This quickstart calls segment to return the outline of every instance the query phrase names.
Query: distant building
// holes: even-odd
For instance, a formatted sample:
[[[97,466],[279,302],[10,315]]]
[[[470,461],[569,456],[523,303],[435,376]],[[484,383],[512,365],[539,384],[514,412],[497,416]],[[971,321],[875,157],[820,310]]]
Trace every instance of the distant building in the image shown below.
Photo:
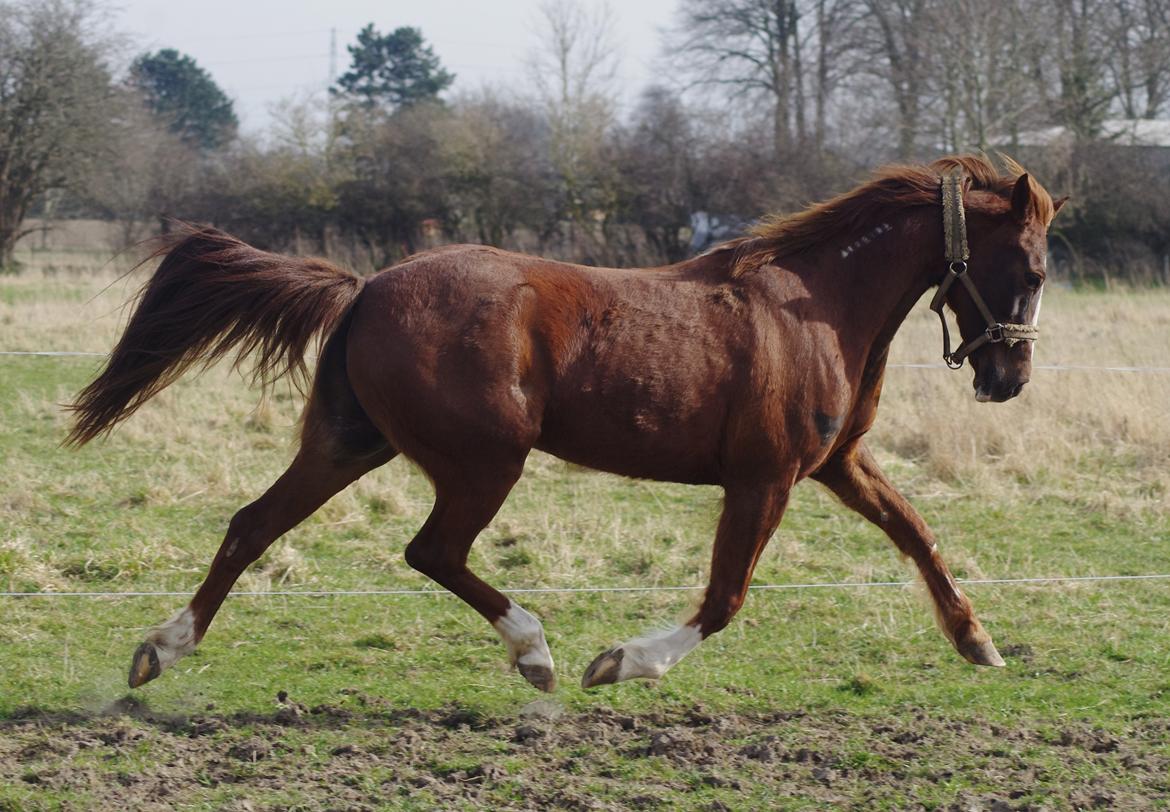
[[[1074,133],[1060,125],[1020,133],[1012,144],[1001,143],[1027,166],[1033,162],[1059,167],[1075,152],[1088,145],[1078,162],[1087,175],[1077,203],[1084,208],[1073,218],[1062,218],[1058,236],[1050,242],[1049,265],[1073,276],[1083,274],[1107,277],[1111,273],[1130,279],[1170,284],[1170,213],[1165,192],[1170,184],[1170,119],[1112,119],[1102,121],[1097,135],[1089,144],[1079,143]]]
[[[1107,119],[1101,123],[1100,132],[1095,141],[1125,147],[1140,148],[1157,152],[1165,152],[1167,164],[1170,164],[1170,119]],[[1015,138],[1019,146],[1025,148],[1050,148],[1070,145],[1074,140],[1072,132],[1065,126],[1055,126],[1021,133]]]

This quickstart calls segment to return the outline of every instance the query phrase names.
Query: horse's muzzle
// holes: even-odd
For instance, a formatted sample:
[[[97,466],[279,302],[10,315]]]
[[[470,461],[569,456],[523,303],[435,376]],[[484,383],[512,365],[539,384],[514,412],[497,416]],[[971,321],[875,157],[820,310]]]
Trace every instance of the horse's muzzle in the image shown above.
[[[974,383],[976,401],[981,402],[1003,402],[1011,399],[1019,395],[1027,381],[1012,383],[999,383],[989,385],[978,381]]]

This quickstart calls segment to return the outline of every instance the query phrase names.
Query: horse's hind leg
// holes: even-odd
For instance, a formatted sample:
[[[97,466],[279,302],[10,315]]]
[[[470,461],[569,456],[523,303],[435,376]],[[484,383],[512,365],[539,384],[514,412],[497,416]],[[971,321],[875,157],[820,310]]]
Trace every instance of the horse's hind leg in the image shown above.
[[[657,679],[706,638],[724,628],[743,604],[755,564],[784,513],[792,481],[783,481],[728,486],[713,551],[710,578],[700,609],[688,622],[671,630],[634,639],[602,653],[588,667],[581,682],[584,688],[636,678]]]
[[[491,623],[506,644],[511,662],[531,685],[543,691],[552,692],[556,683],[553,662],[540,620],[476,576],[466,565],[469,551],[478,534],[493,518],[522,472],[524,460],[521,456],[511,462],[465,468],[456,474],[435,479],[436,501],[432,512],[420,531],[408,546],[405,554],[408,564],[461,598]]]
[[[221,604],[245,568],[259,558],[275,540],[313,513],[330,498],[362,475],[392,458],[396,452],[387,448],[370,457],[340,461],[322,455],[312,448],[302,448],[290,467],[260,498],[238,511],[230,521],[228,530],[205,579],[187,606],[165,623],[151,630],[135,653],[129,676],[130,687],[136,687],[155,678],[180,658],[191,652],[202,638]]]
[[[206,577],[188,605],[163,624],[151,630],[134,654],[128,681],[133,688],[153,679],[183,656],[190,653],[201,640],[224,599],[246,567],[258,559],[275,540],[316,511],[327,500],[367,472],[391,460],[397,453],[364,415],[345,382],[344,369],[330,354],[338,352],[342,342],[334,342],[322,357],[321,367],[305,415],[300,452],[285,472],[260,498],[236,512]]]

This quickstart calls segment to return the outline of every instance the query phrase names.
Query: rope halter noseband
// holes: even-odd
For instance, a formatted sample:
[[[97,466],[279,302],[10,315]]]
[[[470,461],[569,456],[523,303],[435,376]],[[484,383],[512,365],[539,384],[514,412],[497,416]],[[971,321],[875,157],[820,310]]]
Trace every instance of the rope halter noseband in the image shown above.
[[[948,265],[948,270],[930,304],[930,309],[939,315],[943,332],[943,358],[949,368],[960,369],[965,359],[984,344],[1006,342],[1009,347],[1020,341],[1036,341],[1039,334],[1038,326],[1026,324],[1002,323],[995,319],[967,273],[968,248],[962,195],[963,177],[961,169],[943,175],[941,183],[944,229],[945,259]],[[950,336],[943,310],[947,293],[956,280],[961,281],[987,324],[985,331],[972,340],[964,341],[952,352],[950,348]]]

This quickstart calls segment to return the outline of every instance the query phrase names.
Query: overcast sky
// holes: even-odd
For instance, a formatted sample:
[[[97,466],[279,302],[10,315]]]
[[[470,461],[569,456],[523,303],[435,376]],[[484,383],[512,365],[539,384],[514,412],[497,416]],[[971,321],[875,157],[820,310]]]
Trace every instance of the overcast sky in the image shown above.
[[[327,86],[330,66],[330,30],[337,29],[337,71],[343,73],[349,62],[345,45],[352,44],[359,29],[371,21],[383,33],[404,25],[419,27],[446,68],[457,75],[454,90],[473,89],[485,84],[517,87],[527,80],[526,58],[535,45],[540,0],[427,0],[376,2],[372,0],[332,0],[312,3],[271,0],[199,0],[181,3],[144,0],[119,0],[115,27],[133,36],[137,51],[173,47],[194,57],[233,99],[244,130],[255,132],[268,124],[268,106],[285,97],[322,90]],[[629,99],[656,78],[654,63],[660,52],[660,29],[672,23],[677,0],[636,0],[612,5],[623,56],[620,79]]]

